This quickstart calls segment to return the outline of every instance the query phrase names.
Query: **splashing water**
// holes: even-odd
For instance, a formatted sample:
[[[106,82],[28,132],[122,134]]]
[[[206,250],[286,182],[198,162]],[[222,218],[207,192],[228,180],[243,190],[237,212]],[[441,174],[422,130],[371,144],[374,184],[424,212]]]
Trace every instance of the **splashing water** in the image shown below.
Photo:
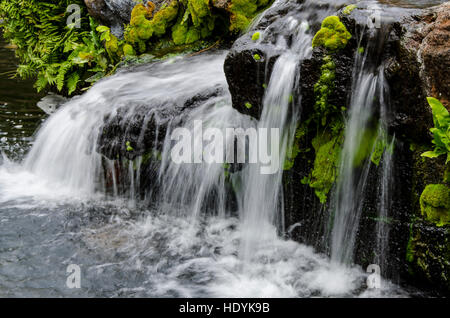
[[[331,208],[333,212],[333,226],[331,238],[331,258],[333,262],[341,264],[352,264],[356,235],[358,230],[364,199],[364,192],[366,188],[370,165],[371,165],[370,154],[375,152],[376,142],[373,142],[373,149],[369,149],[369,154],[368,158],[362,158],[365,154],[363,150],[370,141],[369,137],[378,140],[382,139],[386,124],[385,116],[387,104],[384,98],[386,90],[386,82],[384,76],[384,69],[373,60],[379,52],[380,46],[377,40],[384,35],[377,31],[373,31],[374,38],[369,41],[364,54],[356,53],[351,94],[349,115],[345,127],[345,140],[341,154],[338,181]],[[376,115],[381,113],[381,128],[376,130],[376,137],[370,137]],[[387,199],[386,192],[383,198]]]

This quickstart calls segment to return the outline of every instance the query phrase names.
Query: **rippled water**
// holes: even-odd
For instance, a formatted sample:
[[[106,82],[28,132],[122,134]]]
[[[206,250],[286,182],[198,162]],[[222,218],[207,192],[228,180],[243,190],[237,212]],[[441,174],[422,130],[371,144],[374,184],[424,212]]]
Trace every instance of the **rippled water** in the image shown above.
[[[43,95],[36,93],[33,87],[33,81],[22,81],[19,79],[11,79],[17,65],[17,61],[14,55],[13,49],[9,47],[2,37],[0,31],[0,148],[10,156],[17,158],[21,158],[28,148],[32,140],[32,136],[44,117],[44,113],[35,105]]]

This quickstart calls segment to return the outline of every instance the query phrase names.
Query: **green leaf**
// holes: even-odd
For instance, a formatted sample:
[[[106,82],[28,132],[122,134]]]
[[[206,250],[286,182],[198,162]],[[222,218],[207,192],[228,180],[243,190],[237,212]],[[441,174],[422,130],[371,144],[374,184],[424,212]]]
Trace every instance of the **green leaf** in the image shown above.
[[[110,31],[110,28],[106,26],[100,25],[102,26],[98,26],[96,29],[96,31],[101,32],[99,33],[108,32]]]
[[[48,84],[47,78],[42,74],[39,74],[39,75],[36,82],[35,81],[35,86],[38,92],[43,91],[41,90],[45,89]]]
[[[73,72],[75,73],[70,74],[67,79],[68,94],[70,95],[76,90],[80,77],[78,73],[77,72]]]
[[[434,151],[428,151],[421,154],[422,157],[433,158],[439,157],[441,154],[442,153],[437,153]]]

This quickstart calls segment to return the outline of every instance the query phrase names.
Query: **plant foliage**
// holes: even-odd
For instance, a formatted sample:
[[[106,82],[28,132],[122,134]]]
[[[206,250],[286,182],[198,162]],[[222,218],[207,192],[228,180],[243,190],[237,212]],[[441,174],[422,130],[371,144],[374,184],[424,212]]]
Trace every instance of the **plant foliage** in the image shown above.
[[[110,65],[113,60],[110,53],[103,47],[99,34],[96,30],[97,24],[88,16],[83,0],[73,0],[40,1],[32,0],[0,0],[0,18],[4,20],[1,25],[3,29],[3,36],[16,47],[16,54],[20,60],[20,64],[17,69],[17,75],[23,78],[36,78],[35,86],[39,92],[47,88],[63,91],[69,95],[82,86],[85,80],[95,75],[104,74],[113,67]],[[81,20],[76,23],[68,24],[69,16],[74,12],[66,11],[70,4],[77,4],[81,10],[80,14]]]
[[[427,99],[430,106],[431,106],[433,115],[434,127],[430,129],[433,135],[433,140],[432,142],[435,146],[432,151],[428,151],[422,154],[422,156],[430,158],[435,158],[442,155],[447,155],[446,164],[450,161],[450,114],[440,101],[432,97],[428,97]]]

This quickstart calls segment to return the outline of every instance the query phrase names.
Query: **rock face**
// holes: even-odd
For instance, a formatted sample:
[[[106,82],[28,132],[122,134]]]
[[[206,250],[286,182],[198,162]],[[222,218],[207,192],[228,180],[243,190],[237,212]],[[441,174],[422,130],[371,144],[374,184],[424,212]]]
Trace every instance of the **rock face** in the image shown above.
[[[421,195],[427,185],[442,183],[445,166],[445,158],[425,159],[420,154],[432,147],[429,129],[433,127],[432,112],[426,100],[426,96],[433,96],[449,106],[449,83],[447,71],[450,59],[449,33],[450,29],[450,2],[440,6],[422,10],[413,9],[383,8],[383,25],[376,40],[379,50],[373,65],[383,65],[389,89],[388,133],[396,138],[392,167],[391,206],[386,220],[378,219],[379,200],[376,195],[382,177],[380,168],[374,164],[370,165],[355,250],[355,262],[364,266],[380,261],[376,256],[377,229],[382,222],[389,230],[389,240],[386,247],[382,274],[399,282],[410,284],[428,284],[446,293],[450,291],[450,266],[448,259],[450,252],[450,226],[438,226],[423,217],[419,203]],[[281,24],[273,23],[280,16],[288,16],[291,11],[298,17],[304,15],[302,1],[291,1],[286,6],[268,10],[266,14],[252,30],[234,43],[225,63],[225,70],[233,101],[233,107],[243,113],[259,119],[261,113],[264,95],[264,88],[268,83],[274,65],[282,52],[276,45],[277,39],[286,38]],[[285,224],[288,236],[295,240],[315,246],[319,251],[327,253],[329,249],[330,221],[330,199],[322,205],[311,187],[302,180],[310,174],[315,157],[314,151],[300,153],[295,159],[292,168],[284,173],[284,190]],[[330,96],[330,103],[347,107],[351,83],[354,57],[359,48],[374,40],[364,35],[359,44],[354,36],[344,50],[332,54],[336,67],[335,89]],[[325,52],[319,48],[315,48],[311,57],[301,62],[299,92],[302,97],[302,118],[307,118],[313,109],[316,98],[314,87],[320,76],[320,68]],[[340,18],[352,35],[363,35],[367,31],[368,11],[356,9],[349,14],[339,11]],[[316,133],[310,131],[297,143],[300,150],[309,148]],[[316,33],[320,25],[311,25],[311,29]],[[314,11],[320,15],[320,7]]]
[[[450,3],[447,2],[440,6],[424,10],[407,17],[401,21],[396,22],[393,26],[393,31],[390,39],[394,56],[389,60],[387,76],[391,89],[391,97],[394,111],[390,125],[394,132],[419,142],[423,142],[429,139],[429,129],[432,125],[431,109],[427,105],[425,97],[432,96],[440,99],[444,105],[449,106],[450,86],[445,70],[450,67],[450,48],[448,44],[450,40]]]
[[[116,113],[104,119],[104,125],[100,128],[101,132],[98,143],[98,151],[106,157],[113,160],[120,158],[124,158],[133,161],[136,157],[145,155],[150,151],[162,151],[162,148],[168,127],[177,127],[183,124],[183,118],[187,115],[189,111],[197,107],[205,101],[219,95],[222,91],[221,87],[195,95],[190,98],[182,105],[172,105],[172,107],[166,107],[169,105],[142,104],[144,105],[128,105],[118,109]]]

